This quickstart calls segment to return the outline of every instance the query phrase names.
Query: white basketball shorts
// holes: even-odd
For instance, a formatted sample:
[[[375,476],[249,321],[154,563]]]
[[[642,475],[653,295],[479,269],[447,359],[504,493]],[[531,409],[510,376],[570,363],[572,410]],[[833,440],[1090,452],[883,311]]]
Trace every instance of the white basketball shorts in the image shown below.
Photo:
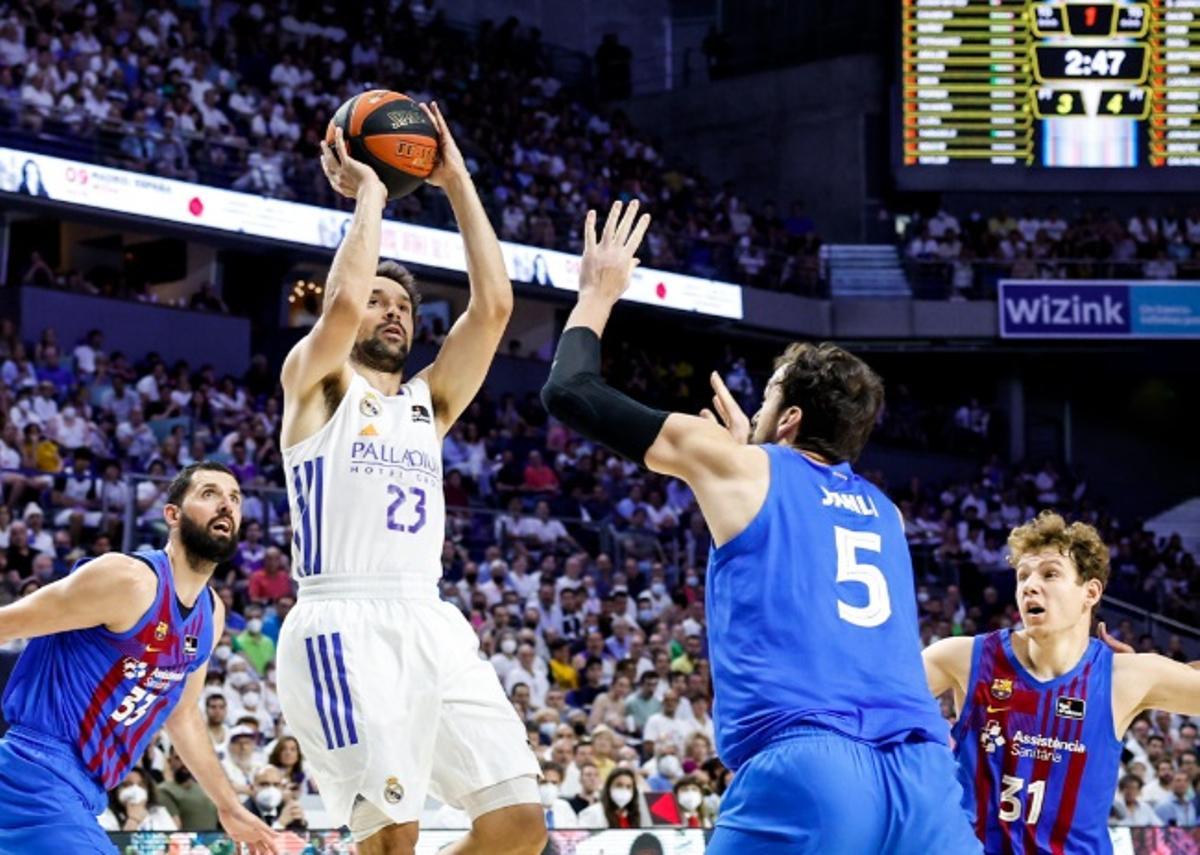
[[[478,657],[478,638],[458,609],[425,593],[415,598],[393,579],[330,576],[303,579],[298,602],[285,619],[279,640],[277,658],[278,693],[288,729],[298,738],[328,812],[337,824],[348,824],[356,798],[360,795],[398,823],[417,821],[429,792],[443,802],[462,808],[464,796],[511,779],[539,775],[539,764],[527,742],[525,728],[504,693],[492,665]]]

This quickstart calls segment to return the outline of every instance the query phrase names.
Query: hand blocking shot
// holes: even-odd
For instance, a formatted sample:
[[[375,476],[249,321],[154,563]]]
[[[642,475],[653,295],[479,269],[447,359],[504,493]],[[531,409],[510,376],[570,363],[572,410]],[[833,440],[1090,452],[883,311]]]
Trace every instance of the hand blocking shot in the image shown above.
[[[482,385],[511,314],[513,297],[500,247],[451,132],[436,105],[419,107],[438,134],[440,157],[426,180],[446,193],[464,240],[471,297],[431,366],[409,378],[404,372],[421,300],[414,279],[402,266],[379,258],[382,212],[389,190],[370,166],[351,157],[342,127],[334,127],[332,145],[323,144],[322,166],[334,190],[356,201],[354,217],[329,271],[323,315],[284,361],[282,443],[294,531],[293,565],[300,593],[278,640],[278,680],[280,703],[316,778],[325,807],[336,824],[348,824],[362,855],[413,853],[427,793],[470,816],[472,831],[443,853],[534,855],[542,850],[546,834],[538,787],[539,766],[520,722],[489,663],[478,656],[478,638],[460,611],[438,598],[445,519],[441,453],[444,437]]]
[[[714,379],[714,410],[698,416],[658,411],[610,388],[600,374],[601,337],[613,308],[629,286],[649,220],[634,203],[614,205],[598,237],[594,211],[586,219],[578,301],[566,324],[542,398],[548,410],[567,426],[653,471],[677,477],[692,487],[715,540],[708,568],[706,599],[718,754],[735,774],[706,852],[718,855],[774,855],[778,853],[979,853],[980,845],[962,812],[946,725],[927,689],[922,666],[912,567],[899,509],[852,468],[871,432],[883,400],[882,382],[862,360],[831,344],[794,344],[778,359],[758,413],[749,421],[719,379]]]

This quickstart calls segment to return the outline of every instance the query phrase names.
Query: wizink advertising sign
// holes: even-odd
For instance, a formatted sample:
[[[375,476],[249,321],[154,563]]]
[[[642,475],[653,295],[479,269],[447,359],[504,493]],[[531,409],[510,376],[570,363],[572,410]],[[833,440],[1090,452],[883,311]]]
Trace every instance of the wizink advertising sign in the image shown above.
[[[1002,280],[999,284],[999,317],[1001,338],[1119,339],[1140,338],[1176,339],[1200,339],[1200,283],[1163,282],[1026,280]]]

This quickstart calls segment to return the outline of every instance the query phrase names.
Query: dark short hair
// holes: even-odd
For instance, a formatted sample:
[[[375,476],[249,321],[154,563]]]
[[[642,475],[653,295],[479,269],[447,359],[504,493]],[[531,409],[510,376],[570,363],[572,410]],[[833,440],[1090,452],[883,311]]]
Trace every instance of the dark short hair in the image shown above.
[[[394,261],[388,260],[381,260],[378,265],[375,273],[377,277],[385,278],[395,282],[403,287],[407,294],[411,303],[413,318],[416,318],[421,301],[421,295],[417,288],[414,277],[405,267]]]
[[[818,454],[834,463],[856,461],[866,444],[884,401],[884,386],[878,375],[861,359],[829,342],[815,344],[805,342],[792,344],[775,362],[775,370],[780,372],[781,410],[797,405],[803,412],[801,426],[793,446]]]
[[[559,774],[560,778],[564,777],[565,773],[561,764],[551,761],[543,761],[541,764],[541,768],[543,775],[547,772],[551,771],[555,771]]]
[[[214,471],[228,475],[237,481],[235,473],[227,466],[214,460],[207,459],[190,464],[182,469],[171,482],[167,491],[167,503],[178,506],[182,503],[192,485],[193,476],[200,471]]]

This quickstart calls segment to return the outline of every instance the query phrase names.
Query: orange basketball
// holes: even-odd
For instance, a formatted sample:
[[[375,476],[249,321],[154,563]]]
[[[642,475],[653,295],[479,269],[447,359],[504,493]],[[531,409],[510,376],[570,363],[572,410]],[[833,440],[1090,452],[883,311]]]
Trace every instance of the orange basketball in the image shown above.
[[[414,191],[430,174],[436,163],[439,141],[437,130],[413,100],[401,93],[384,90],[371,90],[350,98],[338,108],[327,127],[326,140],[330,147],[334,145],[335,128],[342,128],[350,156],[371,166],[386,186],[389,199],[397,199]]]

